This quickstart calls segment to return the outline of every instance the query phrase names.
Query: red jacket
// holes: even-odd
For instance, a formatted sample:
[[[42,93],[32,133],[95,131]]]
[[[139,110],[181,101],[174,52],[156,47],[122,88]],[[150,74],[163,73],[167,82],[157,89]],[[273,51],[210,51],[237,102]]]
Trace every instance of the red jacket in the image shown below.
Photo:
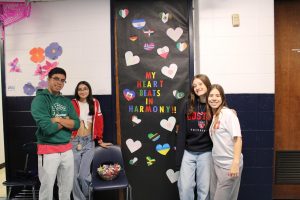
[[[98,100],[94,98],[93,100],[94,102],[94,111],[93,120],[92,137],[93,139],[102,140],[103,136],[103,116],[101,112],[100,104]],[[72,99],[72,103],[78,116],[80,116],[80,109],[79,104],[77,99]],[[75,137],[77,134],[77,130],[72,132],[72,136]]]

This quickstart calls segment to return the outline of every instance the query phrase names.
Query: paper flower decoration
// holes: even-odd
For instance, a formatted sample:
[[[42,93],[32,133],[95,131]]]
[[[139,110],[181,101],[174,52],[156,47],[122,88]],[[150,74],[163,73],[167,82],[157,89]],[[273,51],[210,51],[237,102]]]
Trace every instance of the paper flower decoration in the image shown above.
[[[16,58],[11,62],[9,64],[10,68],[10,72],[21,72],[20,66],[19,66],[18,62],[19,62],[18,58]]]
[[[34,86],[29,82],[27,83],[23,86],[23,92],[27,95],[33,95],[36,90]]]
[[[42,66],[43,65],[38,64],[36,69],[34,73],[35,76],[40,76],[40,80],[42,80],[48,75],[49,71],[56,67],[57,67],[58,63],[57,61],[56,63],[56,61],[52,63],[48,61],[46,61],[46,64]]]
[[[38,84],[37,89],[36,87],[37,91],[39,89],[44,89],[48,87],[48,82],[44,80],[41,80]]]
[[[58,43],[55,42],[51,43],[47,48],[46,46],[45,53],[46,57],[48,57],[50,59],[55,60],[60,56],[62,55],[62,48]]]
[[[35,63],[39,63],[42,62],[45,58],[44,53],[44,49],[43,49],[39,47],[37,48],[35,48],[31,49],[29,53],[30,53],[31,57],[30,59]]]

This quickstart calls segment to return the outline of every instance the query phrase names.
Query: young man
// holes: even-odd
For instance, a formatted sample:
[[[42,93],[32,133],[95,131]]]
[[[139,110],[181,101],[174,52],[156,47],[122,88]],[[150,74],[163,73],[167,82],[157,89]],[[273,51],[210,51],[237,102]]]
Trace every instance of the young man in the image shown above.
[[[39,194],[39,200],[53,200],[53,188],[56,177],[59,190],[59,199],[65,200],[69,200],[73,185],[74,167],[74,161],[72,149],[72,144],[70,143],[71,131],[79,128],[80,123],[76,113],[69,99],[61,95],[61,89],[63,88],[66,81],[66,73],[64,69],[56,67],[48,73],[48,88],[46,89],[37,91],[36,97],[33,100],[31,106],[31,112],[33,117],[37,124],[37,129],[36,134],[38,146],[37,145],[38,161],[38,171],[41,184]]]

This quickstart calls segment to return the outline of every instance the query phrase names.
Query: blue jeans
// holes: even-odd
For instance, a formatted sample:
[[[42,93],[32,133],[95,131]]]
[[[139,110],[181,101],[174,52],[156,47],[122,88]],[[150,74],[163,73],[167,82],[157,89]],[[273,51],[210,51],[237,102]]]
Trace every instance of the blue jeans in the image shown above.
[[[212,157],[211,152],[193,152],[185,150],[184,153],[181,165],[179,178],[178,181],[178,185],[180,200],[194,200],[194,191],[196,185],[197,187],[197,200],[209,200],[210,176],[212,164]]]
[[[88,199],[89,189],[89,185],[91,182],[91,175],[90,168],[92,160],[93,160],[94,152],[95,145],[93,140],[91,139],[91,135],[83,137],[76,136],[73,140],[72,139],[74,158],[74,181],[73,190],[72,192],[74,200],[83,200]],[[77,145],[80,143],[82,148],[81,150],[77,149]]]

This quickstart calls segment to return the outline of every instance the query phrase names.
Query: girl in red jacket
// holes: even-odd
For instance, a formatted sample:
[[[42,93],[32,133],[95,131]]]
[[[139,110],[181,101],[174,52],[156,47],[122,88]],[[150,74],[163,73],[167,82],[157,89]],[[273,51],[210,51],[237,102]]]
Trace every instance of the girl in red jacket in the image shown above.
[[[100,146],[106,148],[112,144],[110,143],[106,143],[102,141],[103,135],[103,115],[102,115],[99,101],[92,96],[92,91],[91,87],[89,83],[85,81],[80,81],[77,85],[75,91],[75,99],[72,100],[72,103],[78,116],[80,120],[80,128],[77,130],[72,132],[72,139],[74,158],[75,162],[74,169],[75,169],[73,191],[72,191],[74,200],[83,200],[88,199],[89,189],[88,187],[91,181],[90,166],[93,159],[95,145],[94,140],[96,140]]]

